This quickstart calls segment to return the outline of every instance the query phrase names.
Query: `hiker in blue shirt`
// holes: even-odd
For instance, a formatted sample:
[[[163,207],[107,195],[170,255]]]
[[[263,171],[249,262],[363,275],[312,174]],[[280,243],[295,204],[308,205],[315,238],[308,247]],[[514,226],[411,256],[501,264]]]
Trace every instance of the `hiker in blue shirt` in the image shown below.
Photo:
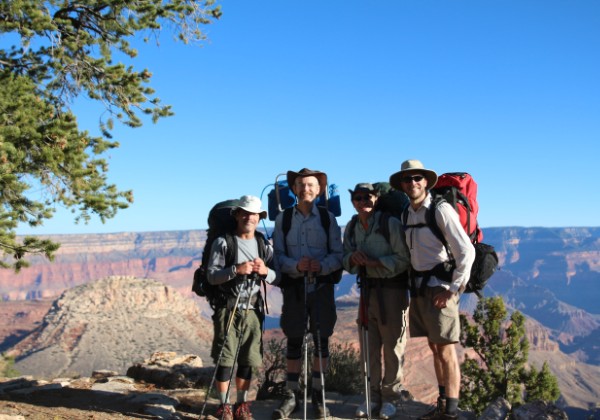
[[[410,337],[427,337],[429,346],[433,354],[434,366],[439,392],[437,404],[431,411],[419,418],[423,420],[442,419],[452,420],[458,417],[457,411],[461,379],[459,363],[455,345],[460,339],[459,296],[468,282],[476,251],[462,226],[457,212],[446,201],[435,207],[429,190],[435,186],[438,178],[436,172],[425,168],[419,160],[405,160],[401,166],[401,170],[390,176],[391,187],[404,191],[410,199],[410,205],[403,216],[405,235],[411,258],[411,296],[409,318]],[[450,256],[445,246],[427,225],[427,216],[429,211],[435,211],[435,220],[448,244],[455,263],[450,264]]]
[[[315,205],[319,196],[327,191],[327,177],[325,173],[304,168],[298,172],[287,171],[288,184],[297,198],[297,205],[279,214],[276,219],[274,235],[275,265],[283,297],[283,303],[280,323],[287,340],[286,360],[287,364],[286,390],[281,406],[273,411],[273,419],[285,419],[298,408],[299,398],[299,381],[302,364],[302,346],[308,322],[314,343],[314,355],[312,369],[312,403],[316,418],[328,417],[328,413],[323,398],[324,389],[322,375],[327,367],[329,352],[328,340],[331,335],[337,318],[334,294],[334,285],[341,277],[343,249],[341,239],[341,231],[333,214]]]
[[[403,378],[404,352],[407,340],[408,308],[409,301],[408,284],[408,269],[410,265],[410,258],[402,233],[400,220],[387,213],[376,211],[376,204],[379,198],[379,192],[371,183],[359,183],[350,191],[352,203],[357,213],[347,225],[344,234],[344,267],[349,273],[358,275],[361,297],[359,308],[360,341],[363,360],[368,361],[367,372],[363,372],[370,392],[356,411],[356,417],[370,417],[371,413],[378,412],[380,419],[391,419],[396,413],[396,402],[410,400],[413,396],[402,386]]]
[[[214,336],[211,354],[216,365],[216,387],[221,403],[216,414],[219,419],[232,420],[251,420],[252,416],[247,398],[252,376],[252,369],[262,365],[262,339],[263,303],[260,293],[261,279],[271,284],[276,278],[276,272],[269,267],[273,257],[272,245],[262,239],[256,231],[259,221],[267,216],[267,212],[261,209],[260,198],[246,195],[242,197],[232,212],[237,224],[233,244],[236,251],[232,265],[227,264],[227,240],[223,237],[218,237],[212,244],[208,267],[208,282],[218,286],[224,297],[213,313]],[[230,406],[228,393],[233,367],[237,363],[238,367],[235,380],[237,395],[235,408]]]

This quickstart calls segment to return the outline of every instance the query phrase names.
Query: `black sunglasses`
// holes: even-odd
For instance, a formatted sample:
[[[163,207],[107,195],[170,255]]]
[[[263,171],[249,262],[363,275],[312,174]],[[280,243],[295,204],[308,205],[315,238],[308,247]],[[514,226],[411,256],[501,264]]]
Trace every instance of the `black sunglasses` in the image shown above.
[[[371,199],[371,195],[356,195],[352,197],[352,200],[355,201],[359,202],[360,201],[370,201]]]
[[[406,183],[411,183],[412,181],[419,182],[423,180],[424,178],[424,176],[420,175],[416,175],[412,176],[406,176],[401,178],[401,182]]]

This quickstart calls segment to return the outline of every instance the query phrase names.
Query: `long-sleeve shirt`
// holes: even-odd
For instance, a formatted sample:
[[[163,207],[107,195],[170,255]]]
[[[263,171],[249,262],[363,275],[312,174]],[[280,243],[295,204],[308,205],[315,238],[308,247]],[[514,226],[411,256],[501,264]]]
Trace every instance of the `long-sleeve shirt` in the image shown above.
[[[237,254],[234,258],[234,265],[226,266],[226,261],[227,244],[224,237],[219,237],[213,242],[210,253],[207,272],[207,278],[210,284],[217,285],[222,285],[230,281],[235,280],[238,275],[236,275],[233,268],[235,264],[251,261],[259,257],[257,238],[243,239],[234,235],[234,240],[237,241]],[[234,289],[233,293],[240,296],[240,305],[245,308],[245,303],[249,301],[251,297],[260,291],[260,282],[254,282],[251,288],[246,284],[240,282]],[[270,265],[273,258],[273,247],[268,243],[266,243],[266,252],[264,258],[265,264]],[[274,270],[269,268],[265,281],[271,285],[276,279],[276,274]]]
[[[366,276],[372,278],[392,278],[406,271],[410,265],[410,257],[401,232],[401,223],[396,217],[389,217],[389,242],[379,230],[386,227],[381,225],[381,212],[376,212],[368,218],[366,230],[358,219],[352,229],[348,229],[348,224],[344,233],[343,249],[344,247],[343,268],[351,274],[357,274],[359,266],[349,264],[351,255],[354,251],[363,251],[371,258],[378,259],[383,267],[366,267]]]
[[[327,275],[341,268],[342,264],[343,251],[340,228],[334,216],[329,212],[330,223],[328,236],[324,230],[320,218],[319,210],[313,205],[311,212],[306,217],[294,207],[293,210],[291,226],[284,244],[282,225],[283,221],[283,212],[278,215],[275,224],[274,241],[275,267],[278,275],[286,274],[293,278],[299,278],[304,275],[297,270],[298,261],[304,256],[319,260],[322,269],[317,275]],[[285,243],[287,243],[287,255],[285,249]],[[329,235],[329,244],[327,239]]]
[[[468,282],[472,265],[475,257],[475,249],[460,222],[458,214],[450,204],[444,202],[440,204],[435,212],[436,221],[448,243],[451,252],[456,264],[455,268],[452,274],[452,280],[450,284],[432,276],[428,283],[428,287],[441,286],[455,293]],[[412,267],[418,271],[425,271],[430,270],[438,264],[449,260],[449,256],[444,246],[429,228],[409,228],[406,232],[406,240],[410,253]],[[408,226],[422,223],[426,224],[426,210],[433,206],[431,194],[428,194],[421,207],[415,210],[409,205],[407,222]]]

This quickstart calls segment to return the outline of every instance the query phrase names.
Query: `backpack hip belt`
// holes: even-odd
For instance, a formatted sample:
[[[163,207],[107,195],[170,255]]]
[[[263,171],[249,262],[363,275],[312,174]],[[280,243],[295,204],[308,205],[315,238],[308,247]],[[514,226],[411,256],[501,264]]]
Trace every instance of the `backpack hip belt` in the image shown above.
[[[440,280],[448,283],[452,283],[452,275],[455,267],[455,263],[452,259],[451,261],[441,262],[429,270],[421,271],[415,270],[411,267],[409,278],[411,296],[424,296],[424,291],[428,284],[431,277],[433,276]],[[416,278],[422,278],[420,287],[417,287]]]
[[[396,276],[387,278],[366,277],[368,288],[376,288],[378,283],[382,288],[407,289],[408,285],[409,277],[408,272],[404,272]]]
[[[257,309],[256,305],[258,301],[258,296],[260,292],[257,292],[250,297],[249,302],[251,307]],[[231,296],[227,298],[227,306],[228,310],[229,310],[233,309],[236,301],[236,297]],[[238,303],[238,307],[243,307],[248,303],[247,299],[242,300],[241,297]]]
[[[277,285],[281,288],[286,288],[292,286],[300,286],[303,288],[304,283],[302,276],[295,278],[287,274],[282,274],[280,283]],[[315,282],[317,285],[330,284],[337,284],[337,278],[332,274],[323,275],[315,277]]]

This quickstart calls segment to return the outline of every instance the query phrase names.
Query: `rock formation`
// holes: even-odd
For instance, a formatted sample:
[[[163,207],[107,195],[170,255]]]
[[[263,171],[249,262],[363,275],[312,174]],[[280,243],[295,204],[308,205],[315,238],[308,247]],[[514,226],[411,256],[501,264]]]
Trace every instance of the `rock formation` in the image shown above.
[[[199,309],[192,300],[185,298],[173,289],[155,280],[130,277],[109,277],[69,289],[57,299],[44,318],[42,323],[32,334],[12,348],[11,353],[17,355],[16,369],[24,374],[51,375],[88,374],[95,369],[108,369],[122,373],[143,355],[159,350],[168,350],[186,354],[191,353],[207,358],[212,334],[211,322],[200,316]]]

